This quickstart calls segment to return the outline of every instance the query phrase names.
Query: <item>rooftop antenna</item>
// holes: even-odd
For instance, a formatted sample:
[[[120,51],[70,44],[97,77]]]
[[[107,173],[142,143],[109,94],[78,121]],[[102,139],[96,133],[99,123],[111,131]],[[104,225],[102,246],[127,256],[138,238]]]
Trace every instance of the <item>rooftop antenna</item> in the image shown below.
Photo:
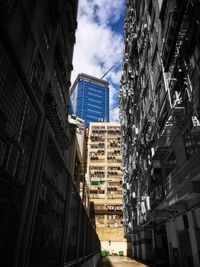
[[[99,79],[102,79],[113,69],[115,65],[113,65],[101,78]]]

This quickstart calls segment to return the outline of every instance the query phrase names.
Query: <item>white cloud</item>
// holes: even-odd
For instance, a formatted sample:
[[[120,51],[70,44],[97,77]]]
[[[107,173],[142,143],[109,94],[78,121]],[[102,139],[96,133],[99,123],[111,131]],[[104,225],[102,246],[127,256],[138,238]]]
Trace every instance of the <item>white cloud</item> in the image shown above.
[[[76,43],[74,53],[73,66],[74,64],[74,70],[72,74],[72,81],[73,83],[78,73],[84,73],[101,78],[114,64],[115,66],[108,74],[106,78],[110,83],[110,121],[116,121],[118,116],[117,109],[118,102],[117,98],[119,83],[121,72],[119,65],[121,63],[123,47],[123,38],[121,33],[112,31],[111,23],[117,22],[122,14],[123,8],[124,0],[81,0],[79,2],[78,25],[78,29],[76,35]]]
[[[111,113],[110,116],[112,117],[112,121],[117,122],[119,121],[119,109],[120,108],[116,107],[114,108],[109,112]]]
[[[85,16],[89,18],[87,19],[94,20],[97,22],[101,25],[109,25],[112,18],[112,23],[118,21],[123,11],[123,0],[114,0],[116,1],[108,0],[83,0],[79,1],[79,17]]]

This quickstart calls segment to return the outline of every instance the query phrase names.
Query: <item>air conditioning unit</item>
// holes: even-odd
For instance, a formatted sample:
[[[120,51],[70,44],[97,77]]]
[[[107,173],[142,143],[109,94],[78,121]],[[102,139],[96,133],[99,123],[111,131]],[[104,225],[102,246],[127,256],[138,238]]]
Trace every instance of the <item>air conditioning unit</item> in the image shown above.
[[[132,192],[132,197],[135,198],[136,198],[136,193],[134,192]]]
[[[175,116],[184,115],[185,113],[185,107],[181,106],[178,106],[174,107],[174,114]]]

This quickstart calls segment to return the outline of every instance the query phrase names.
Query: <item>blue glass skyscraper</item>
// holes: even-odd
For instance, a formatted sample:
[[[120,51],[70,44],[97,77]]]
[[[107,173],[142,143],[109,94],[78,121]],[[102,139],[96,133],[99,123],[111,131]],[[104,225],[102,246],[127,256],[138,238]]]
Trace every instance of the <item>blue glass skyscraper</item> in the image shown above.
[[[78,75],[71,89],[70,94],[71,102],[73,111],[75,115],[85,120],[86,122],[86,127],[88,128],[90,122],[109,122],[109,84],[107,81],[88,75],[82,73]]]

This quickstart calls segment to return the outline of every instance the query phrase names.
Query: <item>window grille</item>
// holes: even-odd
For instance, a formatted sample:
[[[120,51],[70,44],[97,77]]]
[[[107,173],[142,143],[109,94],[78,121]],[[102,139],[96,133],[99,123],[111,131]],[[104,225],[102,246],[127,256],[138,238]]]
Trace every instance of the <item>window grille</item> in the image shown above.
[[[0,166],[12,176],[16,176],[21,183],[24,184],[26,178],[28,167],[29,166],[34,139],[34,135],[37,123],[38,115],[27,93],[25,88],[18,75],[2,43],[0,43],[0,96],[1,94],[0,103],[0,110],[1,118],[3,118],[3,123],[0,135]]]

